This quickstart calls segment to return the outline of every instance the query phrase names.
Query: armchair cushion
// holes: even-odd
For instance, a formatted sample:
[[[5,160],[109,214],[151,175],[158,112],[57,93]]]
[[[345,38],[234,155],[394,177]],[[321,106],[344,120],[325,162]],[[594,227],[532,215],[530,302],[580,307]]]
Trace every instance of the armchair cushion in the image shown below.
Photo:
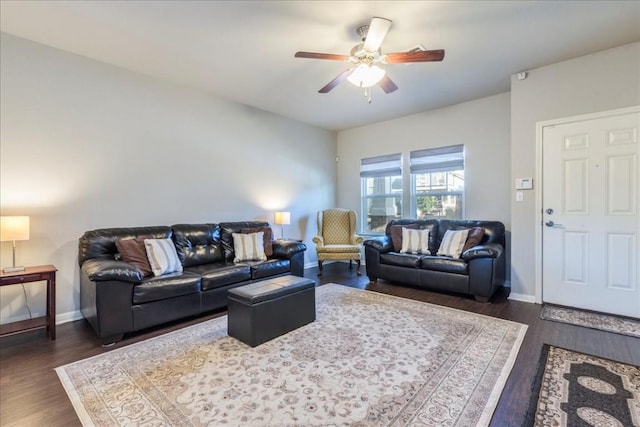
[[[319,248],[318,247],[318,252],[325,253],[360,253],[360,246],[356,245],[338,244],[333,245],[325,245]]]
[[[322,227],[318,230],[322,235],[325,245],[338,244],[350,244],[352,235],[356,231],[352,229],[350,221],[350,212],[342,209],[329,209],[322,212]]]

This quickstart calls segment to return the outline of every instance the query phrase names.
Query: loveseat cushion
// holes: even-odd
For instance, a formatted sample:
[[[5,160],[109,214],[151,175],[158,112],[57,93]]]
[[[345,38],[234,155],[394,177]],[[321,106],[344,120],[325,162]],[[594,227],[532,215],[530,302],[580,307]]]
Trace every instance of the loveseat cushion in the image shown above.
[[[418,255],[403,253],[392,252],[384,254],[380,254],[380,264],[392,265],[396,266],[414,268],[418,268],[420,264],[420,259],[422,255]]]
[[[213,263],[223,261],[223,255],[221,239],[221,231],[219,224],[208,223],[206,224],[177,224],[172,226],[173,234],[173,238],[178,256],[184,267]]]
[[[212,289],[249,280],[251,279],[251,270],[248,264],[235,264],[231,262],[219,262],[212,264],[206,264],[189,267],[185,270],[197,274],[201,276],[201,288],[203,291]]]
[[[420,261],[420,268],[426,270],[431,270],[451,273],[468,275],[468,265],[466,261],[456,258],[437,256],[423,256]]]
[[[141,283],[134,286],[133,293],[133,304],[140,304],[186,295],[197,293],[200,291],[200,277],[196,274],[188,272],[176,273],[155,277],[151,277],[146,279]]]

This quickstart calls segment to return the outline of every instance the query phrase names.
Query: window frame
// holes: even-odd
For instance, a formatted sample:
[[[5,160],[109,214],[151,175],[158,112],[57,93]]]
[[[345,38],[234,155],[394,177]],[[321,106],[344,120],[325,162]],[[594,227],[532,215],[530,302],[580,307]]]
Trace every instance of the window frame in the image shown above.
[[[401,206],[400,212],[396,211],[396,215],[402,217],[404,206],[404,182],[401,152],[392,154],[361,159],[360,180],[361,180],[360,233],[367,235],[383,235],[385,230],[379,231],[369,229],[369,201],[376,199],[399,198]],[[380,178],[389,179],[388,192],[369,194],[367,192],[367,180],[371,178]],[[401,180],[400,190],[394,192],[393,187],[393,178]]]
[[[410,202],[410,218],[418,218],[418,198],[430,196],[440,197],[447,196],[459,196],[461,201],[460,218],[452,218],[450,219],[464,220],[466,216],[466,205],[465,194],[466,184],[464,170],[465,172],[464,144],[412,151],[410,153],[410,192],[409,196]],[[436,173],[446,173],[445,190],[437,191],[417,191],[417,176],[425,174],[433,174]],[[464,176],[462,178],[463,182],[462,190],[448,190],[449,186],[450,172],[462,171]],[[432,181],[433,175],[429,177],[430,182],[429,187],[433,187]],[[447,218],[443,216],[433,216],[428,218]],[[434,161],[423,161],[428,158]]]

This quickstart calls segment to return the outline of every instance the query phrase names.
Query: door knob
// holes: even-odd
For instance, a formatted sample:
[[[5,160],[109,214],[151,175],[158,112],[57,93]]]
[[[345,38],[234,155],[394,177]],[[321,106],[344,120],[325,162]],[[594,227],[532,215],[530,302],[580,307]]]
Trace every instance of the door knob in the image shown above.
[[[562,228],[563,226],[562,224],[554,223],[554,221],[548,221],[544,224],[548,227],[553,227]]]

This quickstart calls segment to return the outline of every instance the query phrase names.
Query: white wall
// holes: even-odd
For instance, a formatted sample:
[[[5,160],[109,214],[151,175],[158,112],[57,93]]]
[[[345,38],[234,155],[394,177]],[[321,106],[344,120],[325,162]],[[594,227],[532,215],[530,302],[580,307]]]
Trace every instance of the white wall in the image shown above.
[[[163,225],[234,220],[265,220],[273,223],[273,210],[291,210],[293,224],[286,227],[285,235],[304,239],[308,246],[306,262],[312,263],[316,260],[311,239],[315,233],[315,211],[335,205],[336,157],[336,134],[332,132],[304,124],[187,88],[165,83],[151,78],[5,34],[1,34],[0,65],[0,207],[2,215],[29,215],[31,219],[31,239],[18,244],[17,264],[26,265],[53,264],[57,266],[57,311],[59,319],[67,320],[79,310],[77,240],[85,230],[119,226]],[[21,288],[12,286],[0,289],[0,324],[26,317]],[[37,315],[44,313],[44,283],[27,287],[31,310]],[[11,243],[2,243],[1,266],[11,265]]]
[[[401,152],[405,162],[404,179],[409,180],[408,163],[409,151],[458,144],[465,144],[465,215],[467,219],[497,220],[503,222],[510,231],[510,164],[509,117],[510,101],[509,92],[489,97],[344,131],[338,132],[338,206],[359,211],[359,221],[362,217],[361,208],[359,168],[361,158]],[[405,217],[411,217],[409,204],[405,202],[403,208]]]
[[[640,104],[640,41],[529,71],[528,78],[519,82],[513,75],[511,85],[511,182],[520,177],[534,177],[536,169],[536,142],[535,127],[537,122],[626,107]],[[511,273],[512,293],[533,297],[535,293],[535,232],[540,225],[535,223],[535,198],[540,189],[539,183],[534,183],[534,191],[525,191],[525,201],[519,202],[511,201],[512,251],[512,269]]]

